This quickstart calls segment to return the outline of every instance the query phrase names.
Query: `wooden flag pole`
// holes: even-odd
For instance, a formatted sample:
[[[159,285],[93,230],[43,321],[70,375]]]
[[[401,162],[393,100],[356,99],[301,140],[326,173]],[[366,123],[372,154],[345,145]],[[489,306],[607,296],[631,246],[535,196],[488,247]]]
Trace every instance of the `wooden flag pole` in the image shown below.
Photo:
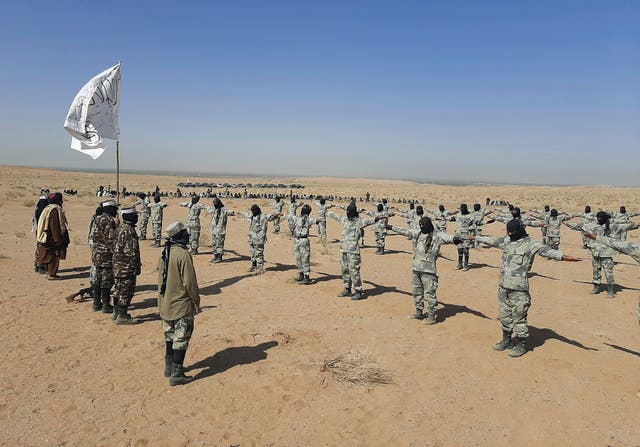
[[[116,143],[116,179],[117,197],[117,201],[119,204],[120,194],[120,186],[119,188],[120,180],[120,175],[119,154],[119,140],[117,140]]]

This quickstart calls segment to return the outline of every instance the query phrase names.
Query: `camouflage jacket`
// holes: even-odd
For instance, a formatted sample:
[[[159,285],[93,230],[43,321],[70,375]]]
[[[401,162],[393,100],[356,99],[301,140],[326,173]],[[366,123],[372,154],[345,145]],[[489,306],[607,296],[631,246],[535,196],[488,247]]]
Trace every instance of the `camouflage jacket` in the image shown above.
[[[376,212],[368,211],[364,211],[363,213],[370,216],[374,218],[379,216],[380,220],[374,224],[373,229],[374,232],[380,234],[387,234],[386,225],[390,216],[390,212],[386,210],[381,211],[374,211]]]
[[[126,222],[122,222],[116,229],[114,250],[113,255],[113,268],[115,277],[128,277],[140,274],[141,263],[138,236],[134,226]]]
[[[392,230],[405,236],[412,238],[414,245],[414,253],[412,269],[417,272],[423,272],[432,274],[437,276],[436,262],[438,258],[441,246],[445,244],[452,244],[454,237],[443,232],[435,231],[429,234],[423,234],[419,229],[403,228],[392,225]]]
[[[640,212],[629,212],[623,213],[610,211],[606,211],[611,217],[612,218],[611,223],[620,224],[624,224],[629,223],[631,222],[630,218],[632,217],[639,216]]]
[[[168,206],[165,202],[160,202],[156,203],[155,202],[148,204],[151,211],[151,218],[152,224],[161,224],[163,219],[163,209]]]
[[[93,252],[97,254],[107,254],[112,255],[114,249],[116,226],[115,218],[105,213],[96,217],[94,223],[92,236],[93,248]]]
[[[298,216],[294,217],[288,217],[289,221],[294,225],[294,236],[296,239],[307,238],[309,235],[309,227],[317,223],[316,219],[310,216]]]
[[[536,221],[525,217],[521,217],[517,219],[520,220],[522,224],[526,226],[537,227],[541,227],[544,225],[543,224]],[[494,218],[495,220],[507,224],[510,220],[515,219],[510,215],[512,214],[502,214],[504,215],[495,216]]]
[[[461,214],[457,215],[454,217],[456,224],[455,235],[465,239],[469,236],[470,232],[474,227],[474,220],[475,216],[470,213],[465,215]]]
[[[621,232],[632,230],[638,228],[638,225],[633,223],[625,224],[609,224],[609,231],[607,231],[606,227],[595,222],[589,223],[574,223],[568,222],[567,226],[572,229],[578,231],[594,233],[598,236],[606,236],[615,239],[620,239]],[[587,245],[591,252],[592,256],[597,257],[613,257],[616,255],[616,251],[608,246],[601,244],[596,241],[588,239],[587,241]]]
[[[248,236],[249,245],[264,245],[267,240],[267,230],[268,222],[275,219],[276,215],[261,214],[254,216],[250,213],[243,212],[242,215],[250,222]]]
[[[200,224],[200,214],[202,210],[208,208],[206,206],[198,202],[199,203],[184,202],[179,205],[181,206],[189,208],[187,219],[188,222]]]
[[[319,222],[325,222],[326,220],[326,216],[327,210],[331,207],[325,203],[326,204],[322,204],[319,202],[315,202],[313,203],[317,206],[316,219]]]
[[[279,201],[274,201],[272,206],[275,214],[281,214],[283,210],[285,203],[282,199]]]
[[[300,203],[296,201],[294,202],[290,202],[287,214],[287,216],[294,216],[296,215],[296,211],[300,204]]]
[[[640,244],[626,241],[619,240],[604,236],[598,235],[595,242],[608,247],[614,249],[619,252],[627,255],[633,258],[636,262],[640,263]]]
[[[550,215],[545,216],[544,222],[547,226],[546,228],[547,236],[551,238],[560,238],[561,234],[561,224],[571,218],[566,215],[559,215],[555,218]]]
[[[426,211],[434,217],[434,225],[438,230],[442,232],[446,232],[447,226],[448,220],[449,222],[451,216],[457,213],[457,211],[445,211],[443,212],[439,210],[428,210]]]
[[[583,221],[582,223],[591,223],[596,221],[596,217],[594,213],[590,212],[591,213],[577,212],[579,213],[574,213],[569,215],[569,218],[582,217]]]
[[[139,200],[135,202],[134,206],[140,206],[140,214],[150,214],[150,207],[149,209],[150,202],[148,197],[143,198],[145,199],[139,199]]]
[[[359,242],[361,237],[361,231],[362,229],[375,223],[375,219],[371,218],[363,218],[357,217],[353,219],[349,219],[345,216],[337,215],[336,213],[329,211],[326,216],[334,219],[341,223],[343,227],[340,248],[342,253],[348,253],[359,254],[360,252]]]
[[[563,252],[552,249],[538,241],[526,237],[512,242],[508,236],[502,237],[498,237],[478,236],[475,240],[493,247],[501,248],[503,252],[500,276],[500,286],[507,289],[519,291],[529,291],[528,271],[533,260],[536,254],[559,261],[562,260]]]
[[[475,230],[482,229],[484,225],[484,218],[493,212],[485,208],[483,208],[478,211],[471,212],[472,217],[473,221],[469,229]]]
[[[211,223],[210,225],[211,231],[217,234],[226,234],[227,220],[228,216],[232,216],[235,215],[235,212],[225,207],[218,209],[212,206],[207,207],[207,211],[211,216]]]

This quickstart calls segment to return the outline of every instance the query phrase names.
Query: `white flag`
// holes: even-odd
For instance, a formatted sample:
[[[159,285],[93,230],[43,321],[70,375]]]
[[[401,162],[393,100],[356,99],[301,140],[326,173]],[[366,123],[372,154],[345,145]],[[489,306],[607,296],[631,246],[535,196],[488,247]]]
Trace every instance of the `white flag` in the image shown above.
[[[94,77],[77,93],[71,105],[63,127],[71,134],[72,138],[71,148],[84,153],[96,159],[104,152],[104,144],[102,138],[114,140],[119,140],[119,91],[121,75],[121,65],[117,64]]]

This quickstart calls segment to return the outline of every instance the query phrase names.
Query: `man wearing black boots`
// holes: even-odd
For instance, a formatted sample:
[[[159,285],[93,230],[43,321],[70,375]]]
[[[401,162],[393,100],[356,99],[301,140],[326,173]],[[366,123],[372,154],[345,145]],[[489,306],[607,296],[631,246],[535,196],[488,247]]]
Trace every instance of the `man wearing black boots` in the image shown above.
[[[117,204],[115,200],[112,199],[102,202],[102,207],[103,213],[95,218],[92,239],[93,243],[92,260],[96,268],[95,279],[93,294],[93,310],[98,311],[102,310],[103,313],[113,313],[113,308],[110,303],[110,298],[111,288],[114,284],[113,267],[113,256],[116,233],[117,221]]]

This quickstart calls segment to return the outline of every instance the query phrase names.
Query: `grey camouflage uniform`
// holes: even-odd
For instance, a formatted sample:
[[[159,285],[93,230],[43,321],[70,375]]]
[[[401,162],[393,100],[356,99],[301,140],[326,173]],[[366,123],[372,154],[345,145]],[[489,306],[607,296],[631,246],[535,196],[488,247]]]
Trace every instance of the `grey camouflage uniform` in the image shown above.
[[[390,216],[390,211],[382,209],[384,211],[364,211],[364,213],[374,218],[379,216],[380,220],[372,226],[375,237],[376,246],[379,251],[383,251],[385,247],[385,241],[387,233],[386,226],[385,226]]]
[[[212,250],[214,255],[223,255],[225,250],[224,249],[226,234],[227,220],[228,216],[234,216],[235,212],[223,206],[222,208],[218,209],[213,206],[207,206],[206,209],[211,216],[211,222],[210,226]]]
[[[199,202],[195,203],[191,202],[185,202],[180,204],[181,206],[189,208],[187,219],[187,229],[189,233],[189,247],[191,251],[197,252],[199,245],[199,241],[201,229],[200,216],[202,210],[208,207]]]
[[[546,229],[545,230],[546,240],[545,246],[546,245],[553,249],[559,249],[560,242],[561,236],[561,224],[571,218],[568,216],[560,213],[557,217],[553,217],[549,214],[550,215],[545,216],[544,221],[547,226],[542,228]]]
[[[169,205],[161,201],[157,203],[153,202],[148,205],[151,211],[152,232],[155,243],[159,245],[161,241],[162,230],[163,214],[163,209]]]
[[[282,214],[282,213],[285,203],[281,198],[279,201],[274,201],[272,206],[273,208],[274,214]],[[274,220],[274,233],[279,233],[280,231],[280,216],[277,216]]]
[[[322,244],[326,243],[327,237],[327,230],[326,215],[327,211],[332,205],[323,204],[319,202],[313,201],[317,208],[316,216],[316,220],[318,227],[318,235]]]
[[[499,311],[499,318],[504,332],[514,333],[518,338],[527,338],[529,334],[527,319],[528,310],[531,303],[531,297],[529,292],[528,271],[536,254],[548,258],[560,261],[563,256],[562,252],[552,249],[538,241],[525,237],[512,242],[508,236],[499,237],[478,236],[480,242],[503,250],[502,262],[498,295]]]
[[[445,233],[435,231],[429,234],[423,234],[419,229],[403,228],[392,225],[392,230],[400,234],[412,238],[414,245],[414,254],[412,268],[412,277],[414,301],[416,310],[421,313],[424,311],[424,302],[426,298],[428,309],[428,316],[435,320],[437,313],[437,307],[438,303],[436,294],[438,285],[438,277],[436,265],[440,250],[441,245],[448,244],[452,244],[454,237]]]
[[[434,216],[433,223],[436,229],[441,232],[446,233],[447,229],[447,224],[452,216],[458,212],[456,211],[445,211],[441,212],[438,208],[438,210],[426,210],[426,212]]]
[[[298,272],[308,276],[310,273],[310,253],[309,230],[310,226],[317,223],[316,219],[310,216],[299,216],[294,218],[289,217],[289,221],[293,220],[294,232],[294,253]]]
[[[296,201],[292,202],[289,203],[289,207],[288,209],[287,216],[286,216],[289,222],[289,227],[291,236],[295,235],[294,234],[294,229],[295,229],[292,223],[293,222],[295,222],[290,219],[296,217],[296,211],[299,206],[300,206],[300,202]]]
[[[596,218],[595,213],[591,212],[588,213],[584,212],[577,212],[579,213],[574,213],[569,215],[570,220],[571,219],[576,217],[580,217],[583,219],[582,224],[586,224],[595,222]],[[588,239],[582,233],[582,238],[583,246],[584,248],[588,248]]]
[[[611,217],[611,223],[624,225],[631,223],[630,217],[640,216],[640,212],[628,212],[624,213],[607,211],[607,212]],[[627,240],[628,234],[627,236],[628,230],[621,230],[615,237],[623,241]]]
[[[345,290],[349,290],[353,287],[358,293],[362,288],[362,283],[360,274],[361,258],[359,240],[360,240],[363,228],[374,224],[375,220],[371,218],[364,218],[357,217],[350,220],[345,216],[337,215],[336,213],[329,211],[326,216],[336,220],[341,223],[343,227],[340,247],[342,255],[341,262],[341,272]]]
[[[241,212],[242,216],[246,218],[250,222],[248,236],[248,240],[251,252],[251,259],[252,263],[255,263],[257,269],[262,269],[264,265],[264,249],[267,238],[267,230],[268,222],[275,219],[276,215],[260,214],[254,217],[251,213]]]
[[[133,206],[140,206],[139,219],[138,227],[140,231],[140,239],[145,240],[147,237],[147,231],[148,223],[150,215],[150,209],[149,207],[150,203],[149,199],[146,195],[144,199],[139,199]]]

